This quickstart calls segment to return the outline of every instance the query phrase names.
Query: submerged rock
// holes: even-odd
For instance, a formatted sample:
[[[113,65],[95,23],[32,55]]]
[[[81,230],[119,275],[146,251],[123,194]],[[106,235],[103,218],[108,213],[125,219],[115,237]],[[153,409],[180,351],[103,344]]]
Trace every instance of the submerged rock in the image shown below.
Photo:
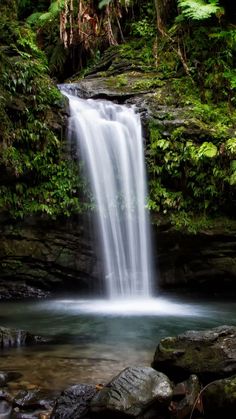
[[[2,327],[0,327],[0,349],[2,349],[12,347],[17,347],[26,345],[30,345],[42,343],[46,343],[47,341],[48,340],[43,337],[34,335],[28,332],[23,330],[13,329]]]
[[[79,419],[83,417],[87,412],[89,408],[89,403],[92,398],[95,394],[96,390],[95,386],[91,385],[83,384],[77,384],[79,385],[74,385],[66,389],[57,400],[50,419]]]
[[[27,391],[23,391],[19,392],[14,399],[14,405],[20,408],[29,409],[45,409],[47,410],[53,407],[53,402],[49,399],[48,395],[47,395],[40,391],[39,390]]]
[[[236,373],[236,327],[230,326],[221,326],[215,328],[203,331],[188,331],[175,337],[169,337],[162,339],[157,347],[152,366],[156,369],[165,373],[172,379],[185,379],[191,374],[197,374],[203,383],[207,383],[215,379],[227,377]]]
[[[0,387],[1,387],[5,386],[7,382],[15,380],[21,377],[22,375],[20,373],[11,371],[12,372],[6,372],[0,371]]]
[[[160,408],[164,406],[168,406],[172,396],[172,386],[167,376],[148,367],[135,367],[133,368],[126,368],[108,384],[104,387],[95,395],[90,404],[92,412],[100,413],[119,414],[117,413],[128,415],[132,417],[138,417],[146,412],[148,408],[154,405]]]

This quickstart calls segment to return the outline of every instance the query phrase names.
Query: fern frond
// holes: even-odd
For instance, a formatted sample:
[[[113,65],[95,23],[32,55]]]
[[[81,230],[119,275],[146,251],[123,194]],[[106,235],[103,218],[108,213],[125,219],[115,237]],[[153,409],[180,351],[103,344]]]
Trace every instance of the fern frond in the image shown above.
[[[180,8],[184,17],[187,18],[194,20],[202,20],[210,18],[213,15],[217,15],[215,14],[219,13],[223,14],[223,8],[219,6],[219,1],[217,0],[178,0],[178,5]]]

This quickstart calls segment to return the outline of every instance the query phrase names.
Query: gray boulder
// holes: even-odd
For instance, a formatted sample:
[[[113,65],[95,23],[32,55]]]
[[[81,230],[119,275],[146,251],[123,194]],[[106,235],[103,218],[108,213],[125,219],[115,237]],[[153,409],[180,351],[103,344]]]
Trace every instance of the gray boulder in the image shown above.
[[[98,413],[109,413],[114,415],[119,414],[128,415],[132,417],[138,417],[144,414],[148,409],[153,407],[154,403],[158,407],[168,406],[171,400],[173,391],[171,383],[167,376],[149,367],[134,367],[132,368],[126,368],[108,384],[99,391],[93,398],[90,404],[91,411]]]
[[[176,380],[184,379],[188,378],[190,374],[197,374],[203,383],[207,383],[213,380],[230,376],[236,373],[236,327],[230,326],[221,326],[215,328],[203,331],[188,331],[175,337],[169,337],[162,339],[157,347],[152,366],[159,371],[167,373],[170,378]]]

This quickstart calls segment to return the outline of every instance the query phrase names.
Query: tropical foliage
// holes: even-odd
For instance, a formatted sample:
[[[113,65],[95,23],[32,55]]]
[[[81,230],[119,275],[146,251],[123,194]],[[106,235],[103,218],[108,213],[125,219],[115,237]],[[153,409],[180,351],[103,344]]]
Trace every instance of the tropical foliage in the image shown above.
[[[34,33],[27,26],[19,25],[16,19],[7,17],[8,10],[1,8],[0,21],[0,54],[1,58],[0,69],[0,116],[1,120],[0,143],[0,170],[1,174],[0,187],[0,211],[6,211],[13,216],[17,217],[36,212],[46,212],[53,216],[81,211],[83,205],[81,201],[85,187],[84,182],[78,175],[78,166],[64,158],[64,146],[62,134],[60,111],[64,105],[64,100],[60,93],[49,78],[46,58],[42,51],[36,46]]]
[[[107,67],[109,62],[111,72],[106,84],[124,90],[128,88],[133,92],[152,90],[156,108],[183,108],[183,120],[195,126],[200,133],[195,137],[188,134],[185,122],[167,133],[158,117],[154,117],[149,127],[150,139],[147,145],[147,160],[149,172],[150,193],[149,206],[153,211],[165,213],[175,217],[181,211],[185,220],[192,214],[207,214],[221,212],[233,214],[235,205],[236,163],[236,128],[235,105],[236,73],[236,6],[225,0],[149,0],[145,2],[138,0],[38,0],[1,0],[0,9],[0,118],[1,122],[0,141],[0,210],[6,210],[16,217],[35,212],[46,213],[56,216],[85,210],[91,206],[85,182],[77,165],[69,159],[65,151],[63,124],[65,102],[49,75],[61,82],[75,73],[80,77],[97,63],[101,75],[108,76]],[[130,68],[131,74],[122,73],[121,68]],[[168,123],[176,117],[170,113]]]

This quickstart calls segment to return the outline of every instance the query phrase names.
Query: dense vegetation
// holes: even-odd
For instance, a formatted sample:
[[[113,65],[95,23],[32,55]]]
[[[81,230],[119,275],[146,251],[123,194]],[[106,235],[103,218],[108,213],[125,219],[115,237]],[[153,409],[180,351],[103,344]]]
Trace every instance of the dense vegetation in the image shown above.
[[[0,96],[1,100],[0,111],[1,130],[0,135],[0,208],[14,217],[22,217],[26,214],[39,213],[47,213],[53,216],[64,214],[69,215],[71,211],[79,211],[84,207],[77,196],[81,198],[84,187],[83,181],[78,181],[78,166],[71,161],[65,159],[62,124],[63,120],[60,112],[65,105],[63,98],[58,90],[48,75],[47,60],[44,53],[36,45],[35,34],[28,26],[17,20],[17,10],[15,1],[5,0],[1,2],[0,25]]]
[[[70,214],[87,208],[85,196],[85,183],[76,165],[66,157],[63,127],[63,99],[51,79],[62,81],[77,73],[77,78],[97,67],[101,75],[118,88],[154,92],[150,104],[153,111],[149,126],[150,140],[147,146],[147,159],[149,174],[150,192],[149,207],[155,212],[167,214],[179,225],[189,224],[192,217],[218,215],[234,216],[236,197],[236,121],[235,100],[236,78],[236,6],[227,0],[159,0],[142,2],[138,0],[103,0],[98,2],[89,0],[59,0],[35,2],[31,0],[2,0],[0,7],[0,117],[1,121],[0,144],[0,207],[17,217],[36,212],[46,212],[51,215]],[[116,57],[116,65],[103,69],[101,64],[104,53]],[[161,118],[170,123],[178,118],[181,122],[167,133]],[[118,75],[115,67],[120,68]]]

